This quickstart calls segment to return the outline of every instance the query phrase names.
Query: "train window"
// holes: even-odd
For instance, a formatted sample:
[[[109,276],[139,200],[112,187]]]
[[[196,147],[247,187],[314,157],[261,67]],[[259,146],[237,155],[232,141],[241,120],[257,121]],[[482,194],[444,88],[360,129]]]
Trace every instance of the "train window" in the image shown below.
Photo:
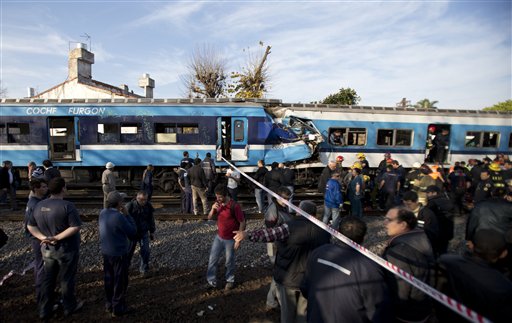
[[[29,124],[27,123],[8,123],[7,126],[7,135],[8,143],[29,143],[30,141],[30,137]]]
[[[466,132],[465,141],[465,147],[486,148],[493,148],[498,147],[499,139],[499,132],[484,132],[470,131]]]
[[[237,142],[243,142],[244,140],[244,121],[242,120],[235,120],[234,125],[234,133],[233,131],[234,137],[234,141]]]
[[[366,132],[366,128],[348,128],[347,142],[347,146],[348,145],[362,146],[366,144],[367,133]]]
[[[5,124],[0,124],[0,143],[7,143],[7,135],[6,128]]]
[[[396,134],[395,141],[395,146],[410,146],[412,145],[413,131],[411,130],[397,129],[396,131],[395,129]]]
[[[499,137],[499,133],[497,132],[483,132],[483,138],[482,147],[486,148],[489,147],[495,148],[498,147]]]
[[[176,124],[172,123],[173,124],[165,123],[156,123],[155,126],[155,142],[158,143],[176,143],[177,141],[176,128]]]
[[[377,132],[377,145],[386,146],[411,146],[412,142],[412,130],[396,129],[379,129]]]
[[[125,124],[121,124],[120,132],[121,134],[121,138],[120,138],[122,143],[140,143],[142,140],[142,127],[140,123],[123,123]]]
[[[119,125],[116,123],[107,123],[103,124],[102,123],[98,124],[98,143],[119,143]]]
[[[199,134],[199,129],[198,124],[177,124],[177,128],[176,126],[177,132],[179,134]]]
[[[377,132],[377,145],[393,146],[393,130],[387,129],[379,129]]]
[[[332,145],[341,146],[345,145],[346,139],[346,128],[331,128],[329,131],[329,143]]]

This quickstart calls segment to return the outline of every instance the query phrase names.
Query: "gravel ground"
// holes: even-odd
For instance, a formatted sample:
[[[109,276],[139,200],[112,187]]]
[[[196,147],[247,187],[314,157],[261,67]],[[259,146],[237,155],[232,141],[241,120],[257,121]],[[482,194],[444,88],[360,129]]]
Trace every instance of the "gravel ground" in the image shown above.
[[[212,240],[216,232],[216,225],[214,221],[195,221],[191,222],[175,221],[156,221],[156,229],[155,239],[151,244],[151,264],[153,269],[163,268],[176,269],[187,269],[207,266],[209,253]],[[5,222],[0,225],[10,238],[6,246],[0,250],[0,275],[6,275],[12,268],[18,273],[31,262],[31,248],[22,231],[22,222]],[[84,272],[102,270],[102,260],[99,246],[98,227],[96,220],[91,222],[84,222],[81,231],[81,244],[79,269]],[[386,245],[387,239],[383,224],[382,217],[378,216],[364,217],[368,225],[368,233],[364,245],[374,253],[381,254]],[[244,242],[237,255],[237,265],[251,267],[269,264],[266,254],[265,244]],[[465,217],[455,218],[456,226],[455,239],[451,240],[450,249],[454,252],[460,252],[465,244],[463,239],[465,223]],[[248,230],[259,228],[263,225],[261,220],[249,220],[247,226]],[[135,257],[131,267],[137,268],[137,257]]]
[[[216,231],[215,222],[200,221],[184,222],[157,221],[155,239],[151,245],[151,264],[155,277],[145,280],[132,280],[137,288],[144,291],[146,306],[140,308],[141,315],[147,311],[156,294],[169,293],[181,300],[180,295],[186,295],[189,303],[180,305],[171,309],[162,309],[160,305],[156,314],[151,311],[151,316],[134,316],[134,321],[147,321],[250,322],[271,322],[278,318],[278,313],[266,313],[264,300],[271,273],[271,266],[267,256],[265,244],[259,243],[244,242],[237,254],[237,280],[244,297],[213,293],[217,300],[215,315],[208,316],[212,295],[204,293],[205,274],[211,243]],[[32,270],[25,276],[18,275],[31,262],[31,248],[23,234],[21,222],[2,222],[0,225],[10,238],[7,244],[0,251],[0,278],[13,270],[17,272],[0,287],[0,302],[0,321],[30,321],[37,319],[33,289]],[[81,244],[77,293],[92,309],[86,310],[78,321],[86,321],[96,317],[98,307],[102,307],[102,260],[99,247],[97,221],[84,222],[81,232]],[[369,229],[364,245],[373,252],[380,254],[385,247],[387,239],[381,216],[364,217]],[[451,241],[450,250],[457,252],[462,251],[464,243],[463,238],[465,217],[455,218],[456,226],[455,239]],[[262,220],[249,220],[248,229],[261,228]],[[138,258],[136,253],[131,269],[132,275],[137,276]],[[242,302],[245,307],[235,307],[229,302],[231,296],[234,303]],[[3,296],[24,294],[18,299]],[[170,284],[174,287],[171,293],[166,287]],[[169,302],[164,298],[161,302]]]

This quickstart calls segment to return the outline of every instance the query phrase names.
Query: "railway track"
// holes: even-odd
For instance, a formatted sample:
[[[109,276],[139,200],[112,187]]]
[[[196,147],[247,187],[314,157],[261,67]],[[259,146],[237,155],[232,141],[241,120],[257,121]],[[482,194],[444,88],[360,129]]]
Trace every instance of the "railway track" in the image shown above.
[[[70,188],[66,199],[74,203],[80,213],[82,220],[87,221],[96,220],[103,205],[103,194],[100,187],[88,187],[84,188],[78,187]],[[198,215],[184,214],[180,213],[181,198],[179,193],[167,195],[160,194],[152,196],[152,203],[155,208],[155,217],[157,220],[180,221],[207,220],[206,216]],[[17,191],[17,201],[19,210],[15,211],[11,211],[8,205],[0,206],[0,221],[22,221],[29,191],[26,189]],[[254,195],[247,192],[242,192],[239,196],[239,201],[248,219],[258,219],[263,218],[262,214],[257,213]],[[323,202],[323,197],[320,193],[310,190],[298,190],[295,194],[294,203],[298,204],[301,200],[308,199],[312,200],[320,206]],[[126,193],[128,197],[124,200],[127,202],[136,194],[137,190],[127,186],[128,187],[120,187],[119,191]],[[208,202],[212,203],[215,200],[211,197]]]

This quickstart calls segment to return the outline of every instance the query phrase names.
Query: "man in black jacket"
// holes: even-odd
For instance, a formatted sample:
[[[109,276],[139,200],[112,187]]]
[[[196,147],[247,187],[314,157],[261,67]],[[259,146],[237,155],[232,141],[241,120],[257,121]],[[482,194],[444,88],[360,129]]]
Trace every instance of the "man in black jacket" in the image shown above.
[[[308,258],[311,252],[319,246],[329,243],[330,239],[330,235],[302,216],[296,216],[291,220],[278,227],[273,228],[261,229],[249,232],[243,231],[238,231],[234,238],[237,242],[248,239],[254,242],[266,242],[277,241],[277,251],[276,260],[273,272],[273,277],[277,284],[279,302],[281,306],[281,323],[288,323],[300,321],[305,321],[307,302],[300,292],[300,287],[304,274]],[[309,214],[316,215],[316,205],[311,201],[302,201],[299,207]]]
[[[327,165],[323,170],[319,178],[318,183],[318,192],[323,193],[325,193],[325,189],[327,181],[332,177],[332,175],[335,171],[339,171],[341,174],[341,172],[338,168],[337,163],[334,161],[329,161]]]
[[[339,245],[331,244],[325,244],[314,250],[309,258],[301,289],[302,294],[307,300],[307,322],[327,323],[349,322],[353,323],[364,322],[391,322],[393,318],[391,294],[387,285],[383,268],[346,244]],[[339,232],[358,244],[362,244],[367,230],[365,222],[358,218],[351,216],[342,220],[339,227]]]
[[[505,257],[507,252],[504,238],[499,232],[488,229],[482,229],[476,233],[470,246],[472,253],[464,256],[456,255],[442,255],[439,260],[441,268],[448,282],[441,281],[440,290],[493,322],[510,322],[512,315],[512,282],[508,279],[494,267],[498,260]],[[440,321],[447,322],[466,322],[440,306],[437,312]]]
[[[453,217],[454,205],[450,199],[444,194],[438,186],[432,185],[427,187],[426,192],[428,202],[426,207],[431,210],[436,216],[439,228],[439,235],[434,249],[436,257],[447,252],[449,241],[454,237],[454,224]]]
[[[13,168],[13,163],[8,160],[3,161],[3,166],[0,170],[0,200],[5,203],[7,194],[10,198],[11,210],[13,211],[18,210],[17,206],[16,195],[16,189],[21,185],[21,180],[18,169]]]
[[[413,191],[409,191],[404,194],[403,199],[403,203],[405,207],[414,213],[417,218],[418,222],[418,228],[423,229],[425,232],[433,248],[434,254],[436,254],[438,238],[439,238],[439,226],[437,218],[435,214],[428,208],[419,203],[419,199],[417,193]]]
[[[140,247],[140,254],[141,260],[139,270],[143,277],[149,277],[150,240],[154,240],[154,234],[156,230],[154,216],[154,209],[152,205],[148,200],[147,194],[143,191],[139,191],[135,199],[126,204],[126,212],[134,219],[137,229],[137,234],[135,239],[132,244],[129,254],[129,261],[130,263],[134,254],[137,243]]]
[[[434,275],[433,271],[435,258],[429,241],[426,235],[423,231],[416,228],[417,224],[417,220],[414,214],[410,211],[401,207],[389,209],[385,217],[385,222],[387,234],[390,238],[388,245],[384,251],[383,258],[420,280],[431,285],[433,282]],[[428,320],[432,312],[432,302],[430,297],[404,280],[390,273],[388,275],[390,286],[395,298],[394,308],[397,321],[412,322],[424,322]]]
[[[290,163],[281,163],[280,162],[279,167],[281,170],[282,174],[281,179],[282,177],[282,186],[285,186],[290,191],[289,202],[292,203],[294,195],[294,194],[295,172],[290,168]],[[292,207],[288,207],[288,209],[289,213],[295,212],[290,208]]]
[[[209,213],[208,204],[206,193],[208,189],[208,184],[206,176],[204,171],[201,165],[201,161],[198,157],[194,161],[194,165],[188,172],[188,176],[190,180],[192,191],[192,199],[194,210],[194,214],[197,215],[199,214],[198,201],[198,197],[201,199],[203,208],[203,215],[207,215]]]
[[[263,213],[266,208],[266,204],[265,200],[266,192],[258,186],[254,186],[254,191],[256,202],[258,207],[258,211],[259,213]],[[268,172],[267,168],[265,167],[264,162],[263,160],[258,160],[258,168],[254,175],[254,180],[263,185],[265,184],[265,177]]]

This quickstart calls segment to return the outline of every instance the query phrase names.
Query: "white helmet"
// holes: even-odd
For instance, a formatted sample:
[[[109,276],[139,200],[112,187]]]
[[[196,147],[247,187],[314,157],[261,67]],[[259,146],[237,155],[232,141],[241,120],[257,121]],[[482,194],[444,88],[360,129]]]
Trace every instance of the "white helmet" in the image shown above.
[[[421,167],[421,163],[417,162],[414,162],[412,166],[414,169],[419,169]]]
[[[114,168],[115,166],[116,165],[111,162],[107,162],[105,167],[108,169]]]

